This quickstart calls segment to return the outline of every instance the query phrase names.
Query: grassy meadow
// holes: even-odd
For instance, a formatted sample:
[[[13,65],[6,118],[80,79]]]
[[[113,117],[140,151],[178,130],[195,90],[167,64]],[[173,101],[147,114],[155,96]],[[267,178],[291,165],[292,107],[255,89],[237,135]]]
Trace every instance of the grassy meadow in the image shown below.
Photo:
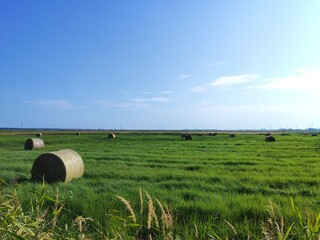
[[[265,135],[256,133],[236,133],[234,138],[230,138],[228,133],[220,133],[216,136],[210,136],[206,133],[200,134],[192,133],[193,141],[182,140],[181,133],[165,132],[156,133],[142,132],[118,132],[115,139],[107,139],[107,132],[89,132],[76,135],[76,133],[44,131],[42,138],[45,143],[45,149],[28,151],[24,149],[24,143],[27,138],[36,136],[34,132],[9,132],[0,135],[0,175],[2,191],[9,192],[16,191],[24,211],[32,211],[32,203],[36,194],[41,191],[41,184],[30,181],[32,164],[39,155],[46,152],[69,148],[79,153],[84,161],[85,169],[83,177],[67,184],[57,183],[44,186],[46,194],[54,198],[58,194],[64,210],[59,216],[60,227],[71,222],[79,216],[88,219],[87,234],[94,236],[97,232],[105,238],[125,239],[135,235],[137,239],[144,239],[150,235],[160,238],[161,234],[151,233],[145,225],[145,232],[141,226],[150,219],[150,215],[140,212],[143,203],[147,209],[151,197],[155,207],[159,207],[158,200],[173,216],[172,239],[269,239],[264,232],[274,209],[279,217],[270,225],[278,223],[289,233],[288,239],[319,239],[319,229],[315,229],[314,238],[308,238],[302,225],[308,223],[308,219],[320,219],[320,137],[314,137],[310,134],[298,133],[283,134],[275,133],[276,142],[264,142]],[[126,206],[124,199],[128,202],[135,213],[140,216],[141,223],[135,225],[130,212]],[[129,226],[120,238],[115,236],[123,229],[124,222]],[[280,223],[283,215],[284,223]]]

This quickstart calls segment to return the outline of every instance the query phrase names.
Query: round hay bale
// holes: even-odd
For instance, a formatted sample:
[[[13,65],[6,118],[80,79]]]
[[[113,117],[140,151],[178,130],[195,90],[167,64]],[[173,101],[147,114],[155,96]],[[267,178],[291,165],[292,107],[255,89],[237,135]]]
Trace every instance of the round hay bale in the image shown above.
[[[74,179],[79,178],[83,175],[84,169],[84,165],[81,156],[76,152],[70,149],[64,149],[62,150],[56,151],[42,154],[38,157],[33,164],[31,173],[32,175],[32,179],[36,181],[44,181],[48,183],[57,182],[61,181],[65,183],[69,182]]]
[[[270,133],[266,133],[265,136],[271,136],[271,134]]]
[[[108,138],[113,138],[111,139],[115,138],[115,134],[111,133],[109,135],[108,133]]]
[[[80,132],[77,132],[76,135],[80,135]]]
[[[229,136],[230,138],[234,138],[235,136],[235,134],[230,134]]]
[[[38,132],[40,133],[36,133],[36,137],[42,137],[42,133]]]
[[[269,135],[265,137],[265,142],[275,142],[276,141],[274,137],[270,135]]]
[[[314,133],[310,136],[317,136],[317,133]]]
[[[41,149],[44,148],[44,141],[41,139],[34,138],[30,138],[25,141],[24,149],[27,150]]]
[[[192,140],[192,136],[190,135],[186,135],[185,138],[185,140]]]

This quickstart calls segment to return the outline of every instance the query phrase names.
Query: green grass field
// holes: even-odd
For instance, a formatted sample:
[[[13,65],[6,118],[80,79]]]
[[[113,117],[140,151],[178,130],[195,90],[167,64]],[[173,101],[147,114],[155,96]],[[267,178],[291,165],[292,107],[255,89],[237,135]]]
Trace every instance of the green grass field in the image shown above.
[[[297,221],[297,214],[292,208],[291,199],[304,216],[316,217],[320,210],[320,138],[298,132],[287,135],[274,134],[276,142],[270,143],[264,142],[265,134],[254,134],[236,133],[236,138],[230,138],[228,134],[220,133],[215,136],[193,134],[193,141],[183,141],[178,133],[117,133],[115,139],[107,139],[107,132],[83,133],[77,136],[73,133],[43,132],[43,139],[45,143],[45,149],[28,151],[24,150],[24,143],[27,138],[34,137],[34,133],[0,134],[0,177],[7,185],[0,185],[7,191],[16,190],[23,207],[27,211],[30,207],[30,199],[41,184],[30,181],[32,164],[39,155],[46,152],[69,148],[74,150],[81,155],[85,165],[84,176],[67,184],[58,183],[45,186],[48,194],[54,197],[57,190],[66,210],[60,216],[61,224],[73,221],[76,216],[89,217],[93,219],[91,232],[96,228],[111,232],[115,219],[109,215],[118,214],[123,215],[127,214],[124,204],[116,196],[118,195],[130,201],[132,208],[138,211],[140,207],[139,190],[146,191],[150,196],[171,208],[174,222],[174,233],[182,239],[208,239],[216,234],[225,240],[227,235],[230,239],[263,239],[262,225],[270,216],[268,209],[270,201],[278,206],[286,222],[285,228],[289,228],[290,224]],[[298,230],[292,230],[290,234],[300,237]]]

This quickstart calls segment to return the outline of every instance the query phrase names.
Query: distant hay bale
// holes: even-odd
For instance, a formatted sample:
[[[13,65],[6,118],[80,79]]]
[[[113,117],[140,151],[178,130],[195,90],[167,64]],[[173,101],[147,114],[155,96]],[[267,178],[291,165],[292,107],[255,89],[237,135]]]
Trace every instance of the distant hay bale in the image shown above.
[[[317,133],[314,133],[310,136],[317,136]]]
[[[111,133],[109,135],[108,133],[108,138],[110,138],[114,139],[115,138],[115,134]]]
[[[65,183],[69,182],[74,179],[82,177],[84,170],[84,165],[81,156],[76,152],[70,149],[65,149],[56,151],[43,154],[38,157],[33,164],[31,173],[32,175],[32,179],[36,181],[44,181],[48,183],[57,182],[61,181]]]
[[[274,137],[270,135],[265,137],[265,142],[275,142],[276,141]]]
[[[230,134],[229,136],[230,138],[234,138],[235,136],[235,134]]]
[[[202,134],[200,133],[198,133],[198,136],[202,136]]]
[[[215,133],[210,133],[207,135],[212,136],[216,136],[217,135],[216,131]]]
[[[265,136],[271,136],[271,134],[270,133],[266,133]]]
[[[80,132],[77,132],[76,135],[80,135]]]
[[[42,133],[38,132],[40,133],[36,133],[36,137],[42,137]]]
[[[44,141],[41,139],[34,138],[30,138],[25,141],[24,149],[27,150],[41,149],[44,148]]]
[[[186,134],[181,134],[181,138],[185,138],[186,136]]]
[[[185,140],[192,140],[192,136],[190,135],[186,135],[185,138]]]

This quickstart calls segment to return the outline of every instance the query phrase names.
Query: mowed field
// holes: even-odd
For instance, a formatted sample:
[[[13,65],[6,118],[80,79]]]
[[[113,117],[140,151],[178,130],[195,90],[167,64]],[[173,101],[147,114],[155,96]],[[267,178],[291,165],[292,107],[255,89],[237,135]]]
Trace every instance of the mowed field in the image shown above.
[[[117,195],[129,200],[133,209],[139,210],[140,203],[139,194],[140,189],[169,207],[172,211],[175,234],[184,239],[205,239],[215,233],[220,236],[232,236],[236,239],[244,239],[250,235],[254,239],[262,239],[262,223],[266,222],[270,214],[268,210],[271,202],[278,207],[285,220],[286,227],[296,220],[297,214],[292,207],[291,199],[302,214],[316,216],[320,211],[320,137],[314,137],[310,134],[298,133],[283,134],[275,133],[276,142],[264,142],[265,135],[257,133],[236,133],[234,138],[230,138],[228,133],[220,133],[216,136],[210,136],[206,133],[198,134],[192,132],[193,141],[186,141],[181,138],[181,133],[162,132],[158,133],[128,132],[115,133],[116,139],[107,139],[108,132],[89,132],[78,135],[72,132],[42,132],[45,148],[40,150],[24,151],[24,143],[27,138],[34,137],[35,133],[0,134],[0,179],[9,184],[1,187],[16,190],[26,210],[33,192],[40,188],[41,184],[30,181],[33,161],[42,153],[64,149],[72,149],[79,153],[84,161],[85,169],[83,177],[66,184],[58,183],[47,185],[46,189],[53,197],[58,190],[60,200],[64,202],[66,211],[61,215],[61,221],[70,222],[77,216],[89,217],[93,219],[93,224],[105,228],[112,226],[112,213],[116,210],[126,215],[126,210]]]

